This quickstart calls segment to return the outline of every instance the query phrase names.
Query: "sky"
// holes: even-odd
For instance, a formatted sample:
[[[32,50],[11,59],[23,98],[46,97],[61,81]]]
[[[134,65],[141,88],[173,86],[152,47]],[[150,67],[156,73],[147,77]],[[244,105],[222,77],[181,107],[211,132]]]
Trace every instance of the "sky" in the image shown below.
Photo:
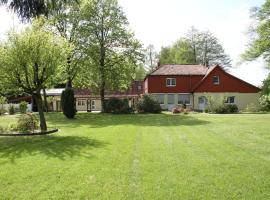
[[[224,48],[226,53],[229,54],[233,61],[233,68],[229,71],[234,75],[259,87],[269,72],[265,68],[265,64],[261,60],[239,65],[239,57],[245,50],[249,40],[247,33],[248,28],[252,21],[249,14],[250,7],[261,6],[265,0],[118,0],[123,9],[129,21],[131,29],[135,32],[135,36],[145,45],[153,44],[158,51],[163,46],[168,46],[185,34],[190,27],[193,26],[201,30],[209,30],[217,37]],[[23,28],[16,16],[8,11],[4,8],[0,6],[0,39],[5,38],[5,34],[10,28],[15,27],[18,29]]]

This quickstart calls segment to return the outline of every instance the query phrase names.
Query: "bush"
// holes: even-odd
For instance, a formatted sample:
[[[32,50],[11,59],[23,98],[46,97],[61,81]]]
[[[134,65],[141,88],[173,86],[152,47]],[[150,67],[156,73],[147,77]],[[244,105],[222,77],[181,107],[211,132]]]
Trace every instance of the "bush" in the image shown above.
[[[62,109],[64,114],[67,118],[72,119],[75,117],[76,113],[76,111],[74,93],[73,89],[66,89],[62,92],[61,99],[61,103]]]
[[[17,130],[24,133],[27,132],[33,132],[38,129],[39,125],[39,121],[37,116],[34,114],[25,114],[20,116],[17,124]]]
[[[108,113],[119,114],[128,114],[133,112],[133,110],[130,106],[129,108],[128,99],[120,99],[116,98],[112,98],[110,99],[105,101],[105,107],[104,112]]]
[[[141,113],[161,113],[162,110],[161,109],[160,104],[156,101],[154,97],[150,95],[146,95],[146,94],[141,97],[143,98],[140,98],[136,106],[138,112]]]
[[[23,114],[25,114],[27,110],[28,106],[28,103],[24,101],[20,103],[19,108],[20,112]]]
[[[7,112],[4,108],[0,108],[0,115],[2,115],[6,113]]]
[[[270,111],[270,95],[264,95],[260,97],[259,101],[261,106],[261,110],[264,111]]]
[[[238,108],[237,105],[233,104],[222,104],[224,105],[217,106],[214,110],[215,113],[221,114],[225,114],[236,113],[238,112]]]
[[[8,111],[10,115],[14,115],[15,113],[15,107],[12,105],[10,105]]]

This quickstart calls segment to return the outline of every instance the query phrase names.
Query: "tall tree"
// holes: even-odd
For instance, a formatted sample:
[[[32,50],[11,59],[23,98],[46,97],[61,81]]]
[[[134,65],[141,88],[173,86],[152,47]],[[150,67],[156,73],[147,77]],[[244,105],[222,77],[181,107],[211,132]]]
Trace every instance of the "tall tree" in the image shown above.
[[[152,72],[155,68],[157,66],[158,60],[158,54],[156,50],[155,49],[154,45],[151,44],[147,46],[145,50],[145,68],[149,71],[147,72]]]
[[[207,66],[215,65],[217,64],[221,65],[224,69],[231,67],[231,60],[229,56],[225,52],[222,46],[217,39],[211,32],[207,31],[203,32],[204,31],[199,31],[193,27],[188,31],[185,37],[182,37],[171,46],[162,48],[160,55],[160,60],[161,64],[201,64]]]
[[[75,2],[79,2],[79,0],[0,0],[0,5],[5,3],[8,7],[16,12],[22,20],[27,20],[27,21],[33,18],[39,17],[39,16],[43,15],[47,18],[53,12],[63,8],[67,4]]]
[[[104,107],[105,90],[115,89],[119,89],[119,90],[127,88],[134,77],[138,64],[138,60],[143,60],[143,55],[141,51],[141,44],[134,38],[134,34],[128,30],[128,21],[121,8],[116,0],[95,0],[88,2],[84,5],[82,13],[83,17],[80,26],[80,32],[82,37],[80,43],[83,50],[86,56],[85,59],[85,66],[79,79],[85,84],[94,88],[99,92],[101,99],[102,111]]]
[[[39,20],[30,28],[28,28],[23,32],[19,34],[14,33],[10,34],[8,40],[0,50],[0,65],[1,77],[3,78],[2,82],[6,88],[15,88],[20,91],[24,92],[33,96],[37,104],[40,120],[40,127],[42,131],[46,131],[47,127],[45,117],[43,111],[42,99],[41,94],[41,90],[46,87],[47,84],[51,83],[66,57],[66,46],[62,38],[56,37],[51,33],[44,30]]]
[[[251,61],[255,60],[259,58],[263,58],[268,64],[269,69],[270,67],[270,39],[269,41],[270,35],[270,0],[266,0],[266,2],[261,6],[263,7],[258,7],[252,8],[251,12],[251,16],[255,21],[253,24],[252,28],[250,30],[251,40],[245,53],[241,55],[243,60],[246,61]]]
[[[63,78],[66,83],[66,88],[72,88],[72,83],[80,68],[81,62],[82,53],[80,47],[79,49],[78,40],[80,40],[80,35],[78,31],[80,20],[80,15],[81,9],[79,4],[77,3],[73,3],[55,11],[54,15],[50,16],[48,24],[50,28],[65,39],[69,45],[72,50],[68,56],[67,57],[66,66],[62,72],[61,74],[62,80]]]

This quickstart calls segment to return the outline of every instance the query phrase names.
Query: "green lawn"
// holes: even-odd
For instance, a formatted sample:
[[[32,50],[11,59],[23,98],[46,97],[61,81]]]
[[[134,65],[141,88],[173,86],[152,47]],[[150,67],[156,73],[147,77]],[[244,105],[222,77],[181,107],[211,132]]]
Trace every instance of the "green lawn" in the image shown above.
[[[170,114],[148,115],[112,115],[84,113],[78,115],[76,120],[66,120],[59,112],[47,116],[50,126],[59,127],[61,131],[55,135],[17,138],[6,138],[0,137],[0,199],[117,199],[145,199],[149,200],[190,199],[270,199],[270,114],[215,115],[201,114],[180,115],[176,116]],[[0,117],[0,126],[6,126],[10,123],[14,123],[16,116],[10,117]]]

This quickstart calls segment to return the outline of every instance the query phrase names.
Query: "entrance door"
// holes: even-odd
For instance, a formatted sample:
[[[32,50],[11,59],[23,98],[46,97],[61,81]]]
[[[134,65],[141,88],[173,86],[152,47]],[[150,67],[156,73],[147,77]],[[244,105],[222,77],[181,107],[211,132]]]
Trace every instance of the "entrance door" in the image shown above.
[[[201,96],[201,98],[200,96],[198,100],[199,104],[199,110],[204,111],[207,105],[207,98],[203,96]]]

